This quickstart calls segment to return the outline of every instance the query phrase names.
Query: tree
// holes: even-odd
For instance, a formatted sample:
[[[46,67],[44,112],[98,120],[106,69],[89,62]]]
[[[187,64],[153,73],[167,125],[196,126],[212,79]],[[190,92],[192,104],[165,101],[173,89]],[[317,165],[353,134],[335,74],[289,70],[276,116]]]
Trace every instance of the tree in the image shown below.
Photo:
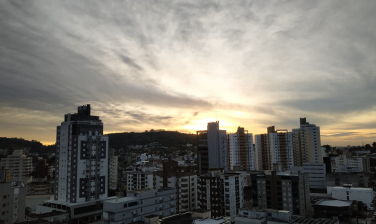
[[[372,144],[373,148],[375,148],[376,150],[376,142],[373,142]]]
[[[366,144],[365,147],[365,149],[371,149],[371,148],[370,144]]]

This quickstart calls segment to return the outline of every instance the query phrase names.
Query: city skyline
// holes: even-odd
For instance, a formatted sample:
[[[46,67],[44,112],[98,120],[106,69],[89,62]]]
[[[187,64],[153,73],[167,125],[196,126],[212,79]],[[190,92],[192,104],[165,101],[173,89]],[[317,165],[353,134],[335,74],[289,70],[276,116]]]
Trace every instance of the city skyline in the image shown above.
[[[81,105],[89,104],[105,124],[105,133],[141,131],[153,129],[175,130],[191,134],[198,130],[205,130],[208,122],[220,121],[220,128],[234,134],[239,125],[254,135],[265,133],[268,126],[291,130],[299,127],[299,118],[304,117],[321,128],[321,144],[337,146],[370,144],[376,141],[376,87],[376,46],[372,43],[375,37],[376,3],[372,1],[353,2],[349,1],[312,2],[244,1],[230,2],[202,1],[150,2],[145,1],[129,2],[112,1],[108,2],[93,1],[89,5],[82,2],[40,2],[2,1],[0,5],[0,41],[4,43],[0,49],[0,98],[0,137],[21,137],[29,140],[33,139],[52,145],[56,140],[56,127],[61,121],[61,116]]]

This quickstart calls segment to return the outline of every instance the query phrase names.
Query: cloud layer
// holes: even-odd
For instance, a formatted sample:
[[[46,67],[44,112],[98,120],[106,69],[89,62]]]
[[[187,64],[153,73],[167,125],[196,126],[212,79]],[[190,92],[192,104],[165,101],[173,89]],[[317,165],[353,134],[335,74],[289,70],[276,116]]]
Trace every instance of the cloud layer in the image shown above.
[[[358,144],[362,138],[375,142],[376,74],[376,28],[376,3],[372,1],[314,1],[310,2],[270,1],[238,1],[234,2],[202,1],[135,1],[88,2],[72,1],[57,2],[19,1],[2,1],[0,5],[0,78],[0,123],[4,128],[0,132],[0,136],[11,136],[37,139],[46,142],[54,142],[54,127],[60,124],[65,113],[73,113],[78,105],[92,103],[93,113],[101,116],[107,132],[124,131],[141,131],[153,128],[161,128],[191,132],[196,128],[204,128],[207,121],[219,119],[222,127],[233,132],[239,124],[255,134],[264,132],[268,125],[291,129],[298,126],[299,117],[307,117],[310,122],[321,126],[322,142],[337,145]]]

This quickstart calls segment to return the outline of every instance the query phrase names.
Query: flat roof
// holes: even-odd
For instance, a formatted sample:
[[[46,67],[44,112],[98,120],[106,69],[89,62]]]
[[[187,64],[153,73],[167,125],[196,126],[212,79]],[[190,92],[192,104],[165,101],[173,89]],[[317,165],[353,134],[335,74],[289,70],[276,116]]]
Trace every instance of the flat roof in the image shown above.
[[[107,203],[120,203],[129,201],[138,200],[138,198],[134,197],[121,197],[123,198],[118,198],[110,200],[104,201]]]
[[[348,201],[332,200],[321,200],[317,202],[316,205],[328,206],[335,207],[341,207],[350,206],[352,202],[353,201]]]
[[[368,188],[354,187],[345,187],[337,186],[332,188],[334,189],[332,190],[337,189],[349,189],[353,190],[366,191],[373,191],[373,190],[372,188]]]

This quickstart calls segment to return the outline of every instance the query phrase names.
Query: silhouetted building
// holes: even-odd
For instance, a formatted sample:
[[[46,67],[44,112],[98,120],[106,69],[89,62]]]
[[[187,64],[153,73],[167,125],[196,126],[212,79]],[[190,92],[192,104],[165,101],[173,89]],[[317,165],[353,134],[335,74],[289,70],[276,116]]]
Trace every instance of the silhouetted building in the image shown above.
[[[256,174],[251,174],[253,198],[253,206],[264,209],[274,209],[290,211],[293,215],[309,216],[311,207],[310,204],[310,195],[308,174],[304,173],[298,173],[278,172],[273,171]]]
[[[197,141],[198,169],[198,173],[201,174],[207,173],[209,169],[223,169],[227,170],[227,139],[226,130],[219,130],[219,121],[216,122],[210,122],[207,126],[207,130],[203,131],[197,131]]]

